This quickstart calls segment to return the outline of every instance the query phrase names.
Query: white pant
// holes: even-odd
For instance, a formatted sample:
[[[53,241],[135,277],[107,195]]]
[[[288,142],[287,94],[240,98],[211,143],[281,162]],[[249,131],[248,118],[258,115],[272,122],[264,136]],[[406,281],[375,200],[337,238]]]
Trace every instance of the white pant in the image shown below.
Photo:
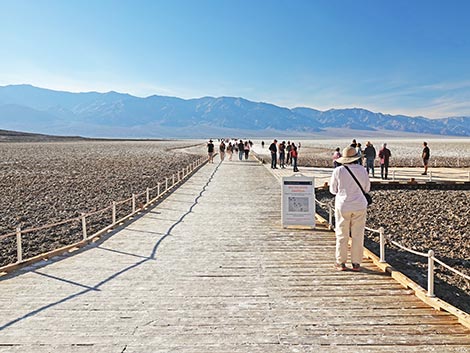
[[[364,233],[366,218],[366,209],[356,211],[342,212],[335,208],[336,228],[335,226],[336,240],[336,259],[337,263],[346,263],[348,251],[348,242],[349,236],[350,234],[352,239],[351,252],[351,262],[357,264],[361,264],[363,256],[363,251]]]

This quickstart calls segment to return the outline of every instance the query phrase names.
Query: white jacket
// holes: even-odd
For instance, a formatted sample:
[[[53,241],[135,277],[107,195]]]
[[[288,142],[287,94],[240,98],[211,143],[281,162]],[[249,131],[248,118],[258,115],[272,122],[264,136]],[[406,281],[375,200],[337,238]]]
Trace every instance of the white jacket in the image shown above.
[[[361,190],[353,178],[343,165],[334,169],[330,181],[329,189],[332,194],[336,195],[335,200],[335,208],[342,212],[359,211],[367,208],[367,201]],[[348,167],[358,180],[365,192],[370,192],[370,181],[366,170],[362,165],[356,164],[347,164]]]

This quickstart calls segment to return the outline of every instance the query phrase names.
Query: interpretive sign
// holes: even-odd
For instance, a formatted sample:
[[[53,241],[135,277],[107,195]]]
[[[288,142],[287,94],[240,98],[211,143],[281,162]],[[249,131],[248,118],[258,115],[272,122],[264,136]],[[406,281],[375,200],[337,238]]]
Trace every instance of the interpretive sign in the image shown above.
[[[292,226],[315,227],[315,211],[314,178],[301,175],[296,175],[288,177],[283,177],[282,182],[282,226],[285,227]]]

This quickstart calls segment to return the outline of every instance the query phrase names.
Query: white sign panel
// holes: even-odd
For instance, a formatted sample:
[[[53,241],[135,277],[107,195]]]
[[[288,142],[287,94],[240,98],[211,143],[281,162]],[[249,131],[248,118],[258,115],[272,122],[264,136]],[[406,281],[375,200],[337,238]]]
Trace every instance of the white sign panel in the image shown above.
[[[289,177],[283,177],[282,184],[282,227],[294,226],[315,227],[315,206],[314,183],[314,178],[301,175],[296,175]]]

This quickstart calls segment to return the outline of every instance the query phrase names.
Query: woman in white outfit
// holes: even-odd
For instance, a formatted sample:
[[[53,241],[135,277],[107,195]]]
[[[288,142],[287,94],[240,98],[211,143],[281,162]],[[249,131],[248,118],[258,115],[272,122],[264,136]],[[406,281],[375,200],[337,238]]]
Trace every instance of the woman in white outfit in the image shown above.
[[[346,264],[348,252],[348,243],[349,235],[351,235],[351,262],[353,271],[360,271],[360,266],[363,256],[363,251],[364,233],[366,218],[367,201],[362,191],[346,167],[353,173],[365,192],[370,191],[370,181],[365,168],[357,163],[360,157],[355,148],[348,147],[343,150],[342,156],[336,160],[342,165],[334,169],[331,177],[329,189],[332,194],[336,195],[335,200],[335,214],[336,224],[335,228],[336,238],[336,268],[341,271],[347,270]]]

